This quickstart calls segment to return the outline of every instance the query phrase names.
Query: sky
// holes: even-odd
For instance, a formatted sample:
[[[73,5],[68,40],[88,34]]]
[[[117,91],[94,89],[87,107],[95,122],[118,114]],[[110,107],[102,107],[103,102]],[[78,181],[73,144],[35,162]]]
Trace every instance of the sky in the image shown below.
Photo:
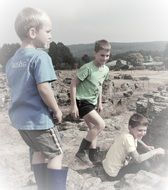
[[[15,33],[14,26],[14,22],[17,15],[24,7],[31,7],[43,9],[50,16],[53,23],[53,41],[65,43],[65,45],[94,43],[96,40],[105,39],[111,42],[138,42],[161,41],[168,41],[168,0],[0,0],[0,21],[1,25],[0,34],[0,47],[5,43],[16,43],[20,41]]]

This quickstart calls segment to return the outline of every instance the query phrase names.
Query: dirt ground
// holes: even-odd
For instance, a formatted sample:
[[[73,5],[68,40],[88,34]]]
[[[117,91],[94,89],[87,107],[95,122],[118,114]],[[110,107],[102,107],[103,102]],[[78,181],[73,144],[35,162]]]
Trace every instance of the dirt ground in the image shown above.
[[[30,170],[29,157],[29,152],[28,148],[24,143],[18,134],[18,132],[12,127],[8,117],[7,110],[6,106],[0,110],[0,130],[1,128],[0,137],[0,189],[8,190],[23,189],[23,187],[33,183],[33,175]],[[128,84],[132,83],[136,83],[140,84],[141,88],[136,91],[136,97],[129,98],[128,102],[135,101],[137,97],[142,95],[144,93],[148,93],[152,91],[157,89],[157,87],[163,85],[168,84],[168,71],[156,71],[140,70],[138,71],[110,71],[110,79],[115,82],[115,85],[118,86],[123,83],[127,82]],[[78,133],[81,133],[81,137],[84,133],[82,131],[76,130],[76,128],[73,129],[74,123],[69,122],[67,125],[71,126],[69,131],[63,132],[65,137],[64,142],[65,150],[67,153],[67,155],[65,151],[65,164],[68,164],[69,155],[71,155],[71,150],[73,155],[77,148],[76,138],[79,140]],[[124,123],[126,124],[129,116],[131,112],[129,110],[123,109],[119,116],[114,116],[115,126],[120,126]],[[114,76],[120,74],[129,74],[133,76],[136,80],[113,79]],[[60,79],[58,80],[62,80],[67,77],[70,78],[75,71],[61,71],[59,74]],[[66,112],[69,110],[69,106],[62,106],[61,109]],[[139,80],[139,77],[147,77],[151,80]],[[105,132],[101,136],[102,140],[104,138]],[[69,144],[69,140],[72,144],[70,150]],[[106,109],[106,113],[110,110]],[[106,129],[107,134],[108,133],[108,129]]]

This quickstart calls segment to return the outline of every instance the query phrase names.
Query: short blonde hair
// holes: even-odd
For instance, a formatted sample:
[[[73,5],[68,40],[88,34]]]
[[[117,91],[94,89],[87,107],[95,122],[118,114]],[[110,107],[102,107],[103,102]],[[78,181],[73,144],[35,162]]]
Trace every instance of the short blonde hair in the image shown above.
[[[99,50],[103,50],[110,51],[111,49],[111,45],[108,41],[103,39],[103,40],[96,41],[95,44],[95,50],[94,48],[95,52],[101,51]]]
[[[44,19],[48,17],[49,18],[47,14],[43,11],[42,10],[29,7],[25,8],[20,12],[16,18],[15,23],[15,30],[20,39],[23,40],[27,38],[27,34],[30,28],[34,27],[37,31],[42,28],[44,21]]]

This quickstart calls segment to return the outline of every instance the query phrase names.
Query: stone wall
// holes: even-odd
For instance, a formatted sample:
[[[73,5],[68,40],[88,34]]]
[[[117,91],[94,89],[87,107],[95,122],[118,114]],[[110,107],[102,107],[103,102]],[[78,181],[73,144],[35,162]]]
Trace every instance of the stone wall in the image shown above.
[[[150,126],[149,126],[147,135],[144,137],[144,141],[145,141],[156,146],[157,147],[162,147],[166,149],[168,149],[168,86],[166,85],[164,86],[162,86],[158,87],[157,91],[147,94],[144,94],[143,97],[139,98],[137,102],[136,103],[136,111],[144,115],[148,118],[150,122]]]

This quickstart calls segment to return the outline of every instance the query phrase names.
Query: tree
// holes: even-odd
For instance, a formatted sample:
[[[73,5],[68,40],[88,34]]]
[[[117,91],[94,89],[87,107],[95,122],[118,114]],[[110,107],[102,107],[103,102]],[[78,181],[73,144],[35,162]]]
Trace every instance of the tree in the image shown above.
[[[18,49],[20,48],[20,44],[16,43],[14,44],[4,44],[0,50],[0,64],[1,64],[4,71],[5,66],[7,62],[14,54],[17,50]]]
[[[168,44],[167,44],[163,53],[163,57],[168,57]]]
[[[65,68],[70,69],[74,68],[75,59],[74,58],[71,52],[70,53],[70,49],[62,43],[58,43],[57,46],[60,51],[62,55],[61,55],[64,65],[65,63]]]
[[[165,68],[168,69],[168,44],[167,44],[163,53],[163,61],[165,65]]]
[[[58,49],[57,44],[55,42],[51,42],[50,47],[48,53],[50,56],[52,60],[53,65],[55,69],[59,69],[60,62],[61,64],[63,62],[61,57],[60,52]]]
[[[144,59],[141,53],[137,52],[133,52],[135,53],[129,53],[127,57],[127,62],[130,62],[132,64],[130,65],[137,66],[141,65],[144,61]]]
[[[53,64],[56,69],[70,69],[74,68],[74,66],[75,60],[68,47],[66,47],[63,43],[59,42],[57,45],[55,42],[52,42],[50,45],[49,52],[48,52],[51,57]]]
[[[126,52],[124,53],[117,54],[112,56],[112,60],[118,60],[118,59],[127,61],[128,54],[131,52]]]
[[[85,63],[87,63],[91,61],[91,58],[86,54],[84,54],[81,58],[81,60]]]

